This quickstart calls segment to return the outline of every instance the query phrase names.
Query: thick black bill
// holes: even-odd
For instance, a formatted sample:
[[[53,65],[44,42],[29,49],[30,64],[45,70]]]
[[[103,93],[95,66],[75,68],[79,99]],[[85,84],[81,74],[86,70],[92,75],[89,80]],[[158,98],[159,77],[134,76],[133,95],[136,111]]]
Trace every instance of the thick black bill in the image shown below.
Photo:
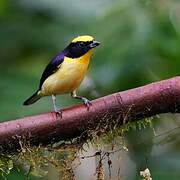
[[[100,45],[100,42],[96,41],[92,41],[92,42],[89,46],[90,48],[94,48],[99,45]]]

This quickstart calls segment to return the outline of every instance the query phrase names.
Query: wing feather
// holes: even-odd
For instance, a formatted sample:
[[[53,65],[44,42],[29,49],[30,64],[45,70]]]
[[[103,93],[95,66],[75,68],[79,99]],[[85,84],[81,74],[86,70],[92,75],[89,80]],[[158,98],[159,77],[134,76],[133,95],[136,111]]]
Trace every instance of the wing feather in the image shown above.
[[[39,91],[41,89],[42,85],[47,78],[58,70],[60,66],[64,60],[64,54],[62,53],[58,54],[57,54],[46,67],[43,73],[42,74],[40,81],[39,87]]]

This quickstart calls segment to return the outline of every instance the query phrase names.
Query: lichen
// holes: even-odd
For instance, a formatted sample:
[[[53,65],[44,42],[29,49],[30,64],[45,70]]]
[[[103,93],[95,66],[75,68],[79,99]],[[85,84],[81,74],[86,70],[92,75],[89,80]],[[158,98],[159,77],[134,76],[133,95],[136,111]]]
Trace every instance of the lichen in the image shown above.
[[[13,170],[13,159],[12,161],[11,156],[9,156],[1,155],[0,158],[0,170],[1,176],[5,177],[5,175],[9,174],[11,170],[12,168]]]
[[[105,158],[109,158],[109,154],[117,151],[124,150],[128,151],[128,148],[125,143],[124,140],[125,133],[131,129],[131,128],[136,129],[146,128],[147,126],[151,126],[151,118],[150,118],[136,122],[127,123],[123,126],[119,126],[116,124],[110,128],[106,126],[99,125],[95,130],[88,130],[86,136],[82,136],[71,141],[62,141],[46,147],[40,145],[38,146],[30,146],[30,143],[20,141],[21,149],[18,153],[11,155],[1,155],[0,160],[0,171],[2,176],[6,177],[6,175],[10,173],[11,169],[18,166],[24,173],[27,177],[32,176],[45,177],[48,173],[48,167],[52,165],[59,175],[59,179],[73,179],[74,175],[73,171],[76,166],[77,165],[73,165],[74,160],[77,158],[77,154],[83,150],[85,144],[87,148],[89,144],[93,144],[97,148],[97,152],[92,157],[99,155]],[[102,165],[103,158],[99,160],[99,164],[96,169],[96,175],[98,179],[103,179],[104,175],[103,164]],[[112,145],[109,151],[104,151],[103,148],[108,144]],[[111,162],[110,158],[107,162]],[[114,149],[118,146],[119,148]]]

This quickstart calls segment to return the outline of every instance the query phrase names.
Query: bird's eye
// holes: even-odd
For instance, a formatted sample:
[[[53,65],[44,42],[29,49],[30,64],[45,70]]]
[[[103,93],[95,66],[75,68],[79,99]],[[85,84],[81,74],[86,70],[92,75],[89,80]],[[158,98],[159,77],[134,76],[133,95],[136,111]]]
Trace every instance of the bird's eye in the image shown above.
[[[82,43],[81,41],[79,44],[80,47],[83,47],[84,45],[83,41]]]

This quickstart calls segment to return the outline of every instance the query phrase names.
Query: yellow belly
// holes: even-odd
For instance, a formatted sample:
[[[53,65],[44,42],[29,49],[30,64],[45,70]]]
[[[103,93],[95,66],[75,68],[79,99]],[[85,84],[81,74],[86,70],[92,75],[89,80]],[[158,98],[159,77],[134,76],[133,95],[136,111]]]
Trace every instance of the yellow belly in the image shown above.
[[[73,59],[65,57],[65,58],[59,69],[53,74],[46,79],[43,84],[41,89],[40,93],[42,96],[46,96],[54,94],[54,95],[58,94],[62,94],[69,93],[77,89],[82,81],[87,71],[91,54],[92,54],[92,50],[91,50],[83,56],[79,58],[75,59]]]

